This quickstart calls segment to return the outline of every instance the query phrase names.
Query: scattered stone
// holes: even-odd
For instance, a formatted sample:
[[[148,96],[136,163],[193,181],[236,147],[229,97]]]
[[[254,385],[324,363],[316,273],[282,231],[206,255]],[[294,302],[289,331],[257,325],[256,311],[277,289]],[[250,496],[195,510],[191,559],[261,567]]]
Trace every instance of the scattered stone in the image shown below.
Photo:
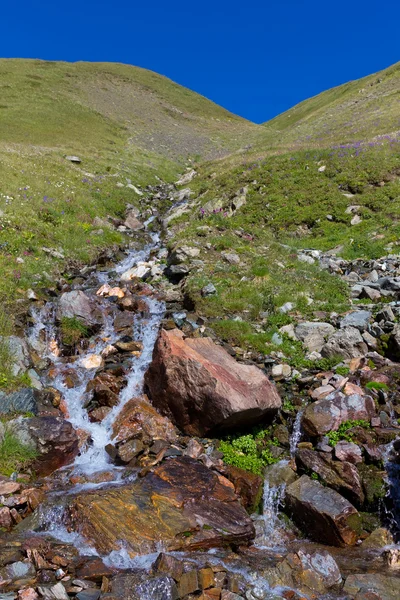
[[[95,327],[100,325],[103,319],[102,314],[95,302],[88,297],[84,292],[77,290],[69,292],[66,292],[62,294],[58,302],[57,313],[57,318],[59,322],[64,318],[76,318],[83,322],[87,327]]]
[[[221,255],[224,259],[227,262],[232,265],[239,265],[241,261],[239,255],[235,253],[222,252]]]
[[[335,328],[328,323],[320,322],[303,322],[296,326],[295,330],[296,338],[302,341],[311,353],[315,351],[320,352],[327,338],[335,332]]]
[[[188,171],[188,172],[181,176],[181,178],[174,184],[178,186],[185,185],[186,185],[192,181],[193,179],[197,174],[197,172],[193,169],[192,169]]]
[[[368,350],[367,346],[363,339],[359,330],[353,327],[347,327],[335,332],[324,345],[321,350],[321,355],[326,358],[339,357],[343,359],[350,359],[361,356],[365,356]]]
[[[80,364],[86,369],[96,369],[102,367],[104,363],[103,358],[101,355],[92,354],[87,356],[80,361]]]
[[[217,290],[215,286],[211,283],[208,284],[202,288],[201,293],[203,297],[214,295],[217,293]]]

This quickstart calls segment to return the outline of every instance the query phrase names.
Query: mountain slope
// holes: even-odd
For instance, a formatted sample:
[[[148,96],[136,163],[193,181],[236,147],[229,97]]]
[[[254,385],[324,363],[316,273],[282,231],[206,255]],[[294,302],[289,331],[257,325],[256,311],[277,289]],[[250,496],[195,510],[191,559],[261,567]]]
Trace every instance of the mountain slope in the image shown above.
[[[203,97],[161,76],[146,70],[122,64],[94,63],[69,63],[32,60],[0,60],[0,121],[1,143],[18,143],[63,148],[76,151],[87,149],[99,151],[121,145],[129,151],[136,147],[182,162],[188,158],[212,158],[226,154],[242,145],[244,138],[255,133],[259,127],[232,114]]]
[[[296,148],[327,146],[332,143],[344,144],[372,138],[376,136],[393,133],[400,129],[400,62],[386,69],[370,76],[333,88],[303,102],[264,124],[267,130],[260,143],[267,143],[281,147]]]

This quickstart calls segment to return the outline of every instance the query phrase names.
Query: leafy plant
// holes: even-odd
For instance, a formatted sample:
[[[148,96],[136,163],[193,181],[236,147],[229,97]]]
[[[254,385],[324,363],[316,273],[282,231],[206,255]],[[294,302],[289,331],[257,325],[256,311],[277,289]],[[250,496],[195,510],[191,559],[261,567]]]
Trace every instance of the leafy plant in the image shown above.
[[[338,430],[334,431],[330,431],[327,435],[329,440],[329,444],[333,447],[340,441],[344,440],[345,441],[352,442],[354,437],[353,435],[349,430],[355,427],[361,427],[366,429],[370,428],[370,423],[365,420],[348,420],[339,426]]]
[[[14,472],[19,471],[27,467],[31,461],[37,457],[37,453],[36,450],[21,443],[17,437],[10,431],[6,428],[2,442],[0,444],[0,472],[2,475],[9,476]]]
[[[388,391],[389,389],[388,385],[382,382],[372,381],[371,381],[367,383],[365,387],[368,389],[373,390],[377,390]]]

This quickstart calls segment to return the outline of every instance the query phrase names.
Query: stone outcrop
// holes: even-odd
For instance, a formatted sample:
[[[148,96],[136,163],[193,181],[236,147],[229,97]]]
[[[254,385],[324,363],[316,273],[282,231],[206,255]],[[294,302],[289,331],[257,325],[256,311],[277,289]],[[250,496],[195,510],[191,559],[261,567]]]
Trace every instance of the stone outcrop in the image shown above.
[[[124,540],[124,546],[131,556],[155,551],[160,541],[167,551],[190,549],[205,549],[233,544],[247,544],[255,535],[252,521],[238,500],[231,483],[224,478],[215,474],[199,462],[187,457],[179,457],[165,462],[143,478],[129,485],[107,490],[83,493],[74,498],[69,507],[70,526],[79,532],[103,554],[120,549],[120,540]]]
[[[275,387],[257,367],[238,363],[221,347],[208,338],[186,338],[181,331],[175,329],[170,331],[161,330],[153,354],[153,360],[145,376],[145,382],[152,404],[166,415],[186,434],[201,436],[210,431],[225,430],[245,425],[250,425],[275,412],[281,405],[281,400]]]
[[[326,487],[304,475],[289,486],[286,491],[286,508],[295,522],[302,530],[307,531],[307,536],[316,541],[336,546],[352,545],[356,543],[357,537],[355,532],[348,523],[350,516],[358,514],[356,508],[335,491]]]

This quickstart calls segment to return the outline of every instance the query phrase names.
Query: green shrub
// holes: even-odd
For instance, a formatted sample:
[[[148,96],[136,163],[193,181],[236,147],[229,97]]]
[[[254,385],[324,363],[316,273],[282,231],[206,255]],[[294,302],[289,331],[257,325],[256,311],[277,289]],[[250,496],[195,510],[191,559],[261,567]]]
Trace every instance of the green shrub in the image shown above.
[[[77,344],[80,340],[89,336],[89,330],[78,318],[74,317],[63,317],[61,321],[61,330],[62,340],[65,345],[70,346]]]
[[[371,381],[367,383],[365,387],[368,389],[373,390],[371,389],[378,390],[388,391],[389,389],[388,385],[381,382]]]
[[[269,440],[265,438],[270,434],[269,430],[254,430],[253,434],[248,434],[220,441],[219,449],[224,455],[223,459],[226,464],[232,465],[259,475],[261,475],[265,466],[275,463],[277,460],[271,452],[270,446],[277,445],[276,440]]]

